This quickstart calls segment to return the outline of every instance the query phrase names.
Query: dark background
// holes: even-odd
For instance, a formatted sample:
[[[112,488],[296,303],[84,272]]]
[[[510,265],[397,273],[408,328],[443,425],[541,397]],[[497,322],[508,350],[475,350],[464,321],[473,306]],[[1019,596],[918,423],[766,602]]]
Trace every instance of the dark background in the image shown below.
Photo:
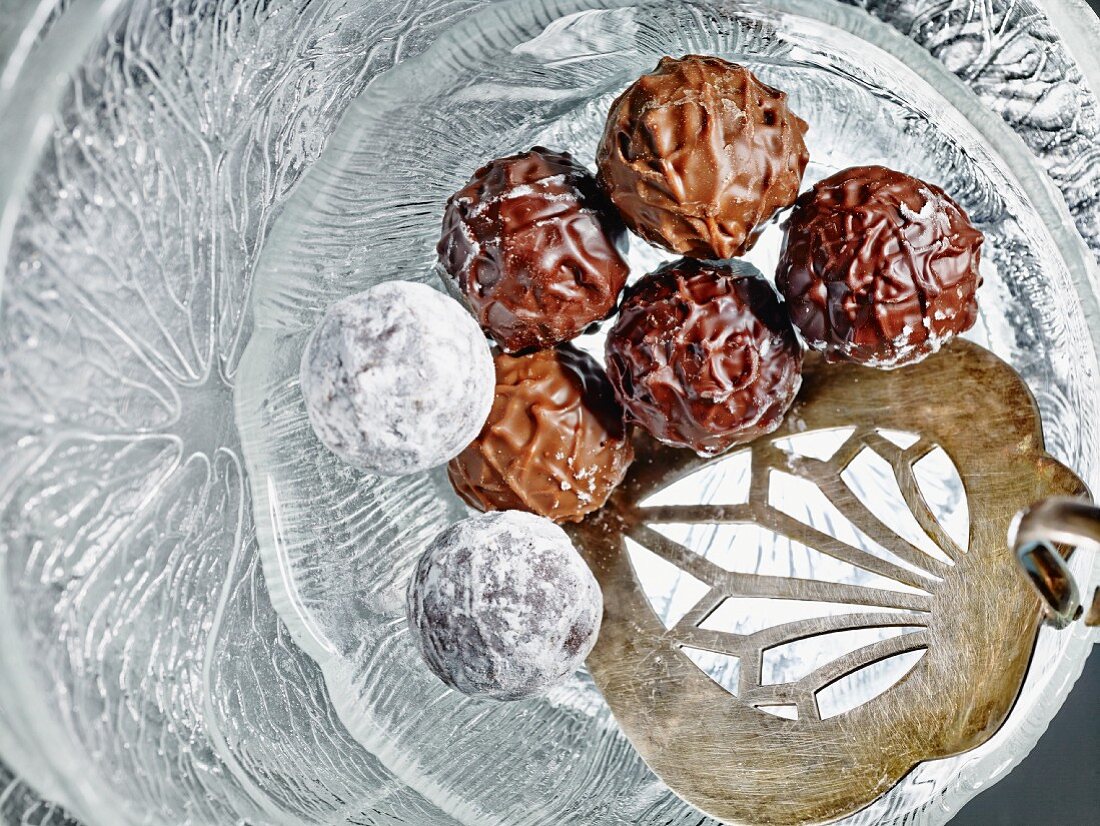
[[[1100,822],[1100,656],[1094,652],[1086,663],[1085,671],[1046,733],[1032,752],[1010,775],[976,797],[950,822],[952,826],[1074,826]],[[1100,0],[1088,0],[1089,5],[1100,14]]]
[[[977,796],[950,822],[952,826],[1074,826],[1100,822],[1100,657],[1094,652],[1086,663],[1085,671],[1049,728],[1026,759],[1005,778]]]

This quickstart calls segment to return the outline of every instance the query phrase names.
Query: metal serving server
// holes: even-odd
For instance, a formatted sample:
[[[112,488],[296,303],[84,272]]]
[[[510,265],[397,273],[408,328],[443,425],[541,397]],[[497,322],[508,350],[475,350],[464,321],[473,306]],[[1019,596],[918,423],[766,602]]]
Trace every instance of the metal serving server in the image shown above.
[[[647,504],[654,494],[726,457],[707,460],[645,441],[631,475],[606,508],[576,528],[573,535],[605,589],[604,629],[587,665],[624,732],[653,771],[686,801],[731,824],[815,824],[851,815],[888,790],[919,763],[968,751],[987,741],[1007,719],[1024,681],[1042,622],[1064,627],[1084,614],[1062,554],[1052,543],[1100,542],[1100,510],[1087,502],[1084,482],[1045,452],[1038,407],[1014,369],[976,344],[958,340],[921,364],[890,372],[808,358],[803,389],[781,430],[748,446],[751,464],[747,500],[737,504]],[[733,572],[660,532],[662,524],[753,525],[906,587],[897,590],[794,577]],[[848,486],[841,475],[866,448],[888,462],[907,507],[941,554],[930,555],[883,522]],[[761,659],[772,648],[838,631],[903,626],[905,632],[839,656],[795,680],[774,685],[762,677]],[[770,477],[775,470],[811,481],[846,519],[887,554],[871,553],[791,517],[770,503]],[[703,596],[680,618],[666,627],[648,599],[627,550],[629,539],[705,585]],[[939,446],[957,467],[969,509],[969,542],[962,548],[937,520],[914,475],[914,465]],[[725,600],[745,597],[833,604],[834,612],[741,634],[703,627]],[[924,652],[909,672],[879,695],[846,712],[824,717],[817,698],[822,690],[861,669],[904,652]],[[851,432],[829,459],[795,455],[782,445],[792,435],[843,429]],[[684,648],[738,658],[737,685],[726,689],[689,659]],[[915,434],[904,448],[882,434],[891,430]],[[1084,621],[1100,623],[1100,597]],[[755,548],[737,548],[728,552],[754,554]]]

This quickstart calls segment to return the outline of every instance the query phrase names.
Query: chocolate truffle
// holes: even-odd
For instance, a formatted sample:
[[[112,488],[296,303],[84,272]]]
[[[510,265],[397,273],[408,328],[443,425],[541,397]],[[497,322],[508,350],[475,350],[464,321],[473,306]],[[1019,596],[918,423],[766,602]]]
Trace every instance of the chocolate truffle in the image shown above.
[[[801,385],[802,352],[796,334],[774,290],[752,266],[738,261],[725,265],[686,259],[666,265],[635,284],[624,297],[620,316],[606,342],[608,374],[629,418],[663,443],[691,449],[703,455],[713,455],[777,429]]]
[[[481,429],[492,403],[493,371],[491,354],[485,336],[462,306],[436,289],[417,283],[396,281],[384,283],[339,301],[330,308],[306,344],[300,367],[300,384],[309,421],[321,442],[344,462],[380,475],[404,475],[444,464],[462,449]]]
[[[917,362],[975,323],[977,316],[976,291],[980,285],[979,260],[983,234],[972,226],[965,212],[940,187],[880,166],[849,168],[819,182],[799,199],[788,221],[776,279],[794,320],[810,347],[824,352],[830,360],[847,360],[887,369]]]
[[[584,515],[601,507],[615,487],[621,482],[633,458],[633,449],[623,422],[623,414],[602,368],[589,356],[567,344],[558,348],[515,357],[505,354],[496,355],[496,394],[489,417],[479,436],[449,464],[449,475],[456,492],[470,505],[481,510],[523,509],[559,521],[579,521]]]
[[[625,229],[591,174],[567,153],[536,147],[528,152],[495,160],[475,172],[469,183],[447,201],[438,253],[442,268],[454,281],[481,325],[507,353],[549,347],[573,338],[611,313],[630,272],[619,248],[625,244]]]
[[[602,616],[602,595],[595,578],[562,529],[547,520],[527,513],[507,511],[474,516],[449,527],[431,542],[419,560],[407,592],[407,615],[413,639],[428,667],[447,685],[471,696],[513,701],[537,695],[570,676],[582,663],[596,642]]]
[[[662,58],[654,72],[638,79],[613,103],[597,154],[600,181],[623,216],[629,228],[647,240],[680,254],[705,259],[725,259],[740,255],[753,245],[763,223],[794,201],[809,157],[803,139],[808,125],[789,110],[785,94],[760,82],[749,70],[716,57],[691,55],[678,59]]]

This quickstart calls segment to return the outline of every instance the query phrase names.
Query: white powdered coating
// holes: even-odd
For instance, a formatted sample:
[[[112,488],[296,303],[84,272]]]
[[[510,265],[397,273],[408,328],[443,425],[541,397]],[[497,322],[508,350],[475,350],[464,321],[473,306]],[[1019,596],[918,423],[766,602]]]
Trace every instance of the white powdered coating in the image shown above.
[[[562,529],[545,518],[516,510],[480,514],[452,525],[430,543],[416,566],[407,594],[407,611],[411,635],[425,662],[444,683],[468,695],[501,700],[515,700],[536,696],[570,676],[582,663],[596,642],[603,611],[602,593],[594,577]]]
[[[890,370],[918,362],[939,351],[943,346],[954,338],[954,334],[936,334],[932,329],[931,319],[922,316],[921,323],[925,333],[924,339],[916,337],[917,328],[907,324],[893,341],[894,353],[889,357],[875,357],[859,359],[862,365],[879,369]],[[856,344],[848,344],[840,349],[851,360],[860,353],[860,346]],[[933,315],[937,320],[955,317],[955,312],[936,311]],[[823,342],[820,346],[815,343],[810,348],[825,352],[829,348]],[[912,357],[919,346],[924,351],[916,358]]]
[[[394,280],[334,303],[310,338],[301,359],[300,383],[309,419],[318,438],[331,451],[349,464],[382,475],[396,476],[417,472],[446,463],[476,438],[491,409],[496,377],[487,341],[476,322],[462,306],[439,291],[422,284]]]
[[[926,188],[922,187],[919,191],[920,196],[925,200],[919,212],[914,210],[902,200],[898,206],[900,214],[908,221],[924,226],[931,226],[935,231],[934,237],[937,245],[941,245],[945,242],[945,238],[951,234],[951,223],[948,211],[951,207],[945,199]]]

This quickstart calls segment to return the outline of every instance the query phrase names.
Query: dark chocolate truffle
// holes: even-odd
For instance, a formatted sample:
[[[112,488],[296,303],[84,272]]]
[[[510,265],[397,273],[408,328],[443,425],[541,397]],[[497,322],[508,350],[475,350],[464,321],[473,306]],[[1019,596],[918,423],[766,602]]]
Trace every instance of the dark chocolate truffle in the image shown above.
[[[775,292],[754,267],[740,262],[724,265],[687,259],[664,266],[627,290],[618,319],[606,342],[608,374],[629,418],[660,441],[711,456],[777,429],[801,385],[802,352],[796,334]]]
[[[496,355],[496,388],[493,406],[480,436],[449,464],[449,475],[456,492],[470,505],[481,510],[525,510],[559,521],[579,521],[586,514],[601,507],[615,487],[620,484],[633,458],[633,449],[624,424],[622,410],[602,369],[592,358],[568,344],[555,349],[515,357],[505,354]]]
[[[647,240],[680,254],[709,260],[737,257],[753,245],[763,223],[794,201],[809,157],[803,139],[808,125],[789,110],[785,94],[760,82],[749,70],[716,57],[690,55],[679,59],[662,58],[655,71],[638,79],[613,103],[597,155],[600,181],[623,216],[629,228]]]
[[[788,221],[776,279],[794,320],[810,347],[824,352],[828,360],[849,360],[871,366],[891,368],[916,362],[939,349],[948,340],[973,326],[977,317],[976,291],[980,285],[979,262],[983,234],[972,226],[965,211],[939,187],[879,165],[846,169],[819,182],[799,199]]]
[[[537,695],[570,676],[581,664],[596,642],[602,616],[603,598],[595,578],[562,529],[547,520],[527,513],[511,511],[473,516],[446,529],[431,542],[418,562],[407,592],[407,614],[412,637],[427,665],[445,684],[471,696],[513,701]]]
[[[554,346],[577,336],[591,324],[610,315],[630,272],[620,249],[625,243],[625,228],[591,174],[567,154],[536,147],[528,152],[496,160],[476,171],[468,184],[447,201],[438,253],[442,268],[454,281],[482,326],[507,353]]]

